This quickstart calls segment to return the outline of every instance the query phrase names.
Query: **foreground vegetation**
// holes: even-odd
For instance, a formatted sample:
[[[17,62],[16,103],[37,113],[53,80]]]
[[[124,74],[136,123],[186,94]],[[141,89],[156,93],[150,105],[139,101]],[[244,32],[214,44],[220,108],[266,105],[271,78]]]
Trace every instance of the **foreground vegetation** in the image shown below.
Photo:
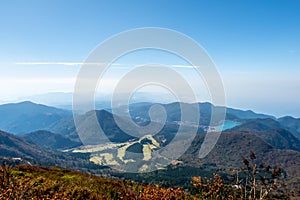
[[[180,188],[174,189],[170,188],[166,189],[155,186],[145,185],[139,184],[135,182],[127,180],[116,180],[98,177],[70,170],[58,168],[49,168],[25,166],[20,166],[12,168],[8,166],[1,166],[0,195],[0,199],[193,199],[192,196],[185,193]]]
[[[166,200],[171,199],[254,199],[289,199],[289,195],[284,189],[284,183],[282,178],[283,172],[281,168],[277,167],[272,168],[269,166],[258,166],[255,162],[256,157],[254,153],[250,152],[249,158],[243,157],[242,160],[244,166],[233,175],[233,182],[229,183],[225,181],[219,174],[214,174],[210,178],[197,176],[192,177],[190,181],[190,188],[172,187],[163,187],[156,184],[144,184],[135,182],[130,180],[106,178],[86,174],[72,170],[54,167],[55,168],[35,167],[26,165],[12,167],[4,165],[0,167],[0,199],[146,199],[162,199]]]

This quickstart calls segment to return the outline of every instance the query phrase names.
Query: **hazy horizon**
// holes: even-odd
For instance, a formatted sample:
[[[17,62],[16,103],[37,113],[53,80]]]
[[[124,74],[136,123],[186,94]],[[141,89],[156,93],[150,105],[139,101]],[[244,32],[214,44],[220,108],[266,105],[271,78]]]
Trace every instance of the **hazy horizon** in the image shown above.
[[[52,92],[50,93],[38,94],[30,96],[21,97],[17,99],[13,99],[6,101],[0,101],[0,105],[3,105],[11,103],[20,103],[28,101],[39,104],[65,109],[72,110],[72,101],[73,93],[69,92]],[[173,96],[167,93],[151,93],[148,97],[146,92],[141,92],[134,95],[138,97],[132,99],[130,103],[146,102],[155,103],[161,103],[166,104],[176,102],[178,102]],[[295,118],[299,118],[300,116],[294,115],[284,114],[280,114],[265,112],[248,107],[249,108],[242,107],[238,107],[234,105],[227,105],[228,108],[243,110],[250,110],[256,113],[260,114],[264,114],[273,116],[277,118],[288,116],[294,117]],[[107,94],[103,95],[100,95],[95,99],[96,109],[104,109],[108,108],[106,104],[98,106],[97,108],[97,104],[102,103],[106,103],[111,102],[111,95]],[[198,103],[207,103],[205,102],[212,103],[209,101],[203,101],[199,100]],[[186,103],[194,103],[192,102],[183,102]],[[160,95],[158,99],[158,95]]]

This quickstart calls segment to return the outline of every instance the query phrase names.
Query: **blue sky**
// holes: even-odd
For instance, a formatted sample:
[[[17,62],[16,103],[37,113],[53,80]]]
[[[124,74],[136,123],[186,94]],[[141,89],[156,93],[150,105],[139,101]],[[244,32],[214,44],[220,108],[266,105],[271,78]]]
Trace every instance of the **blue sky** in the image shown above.
[[[300,107],[298,98],[300,97],[300,1],[294,0],[243,0],[214,1],[210,0],[190,1],[147,1],[143,0],[129,1],[52,1],[21,1],[8,0],[0,2],[0,85],[0,99],[5,100],[17,98],[21,96],[58,91],[71,92],[80,66],[75,63],[81,63],[98,44],[109,37],[122,31],[134,28],[147,27],[160,27],[172,29],[184,33],[192,38],[205,48],[215,63],[223,78],[228,104],[230,106],[263,112],[279,116],[288,114],[300,117]],[[178,64],[172,59],[169,64]]]

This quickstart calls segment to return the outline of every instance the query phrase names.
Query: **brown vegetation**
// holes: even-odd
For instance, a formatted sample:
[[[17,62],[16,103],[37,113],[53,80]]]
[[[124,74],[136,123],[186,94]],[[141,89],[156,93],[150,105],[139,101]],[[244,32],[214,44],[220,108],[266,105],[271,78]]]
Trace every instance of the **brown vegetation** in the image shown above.
[[[285,184],[283,175],[282,170],[279,166],[272,168],[268,165],[268,166],[259,165],[255,162],[256,156],[253,151],[250,151],[250,162],[246,157],[242,157],[242,161],[244,165],[240,170],[235,170],[236,174],[234,178],[234,182],[231,184],[225,184],[222,178],[218,174],[214,174],[213,179],[204,178],[200,177],[193,177],[193,185],[196,191],[196,195],[202,199],[215,199],[219,200],[228,199],[248,199],[252,200],[275,199],[289,199],[291,195],[285,189]]]
[[[65,169],[57,168],[48,168],[25,166],[12,167],[8,166],[2,166],[0,169],[0,199],[86,199],[146,199],[166,199],[195,199],[190,195],[189,195],[179,188],[161,188],[157,186],[144,185],[128,180],[116,180],[99,177]]]
[[[242,157],[243,167],[235,172],[232,184],[226,183],[220,175],[214,174],[212,178],[200,177],[193,177],[191,182],[193,189],[186,191],[181,188],[163,188],[158,185],[140,184],[133,181],[121,179],[109,179],[81,173],[73,170],[64,169],[55,167],[51,168],[27,166],[21,166],[13,167],[4,165],[0,167],[0,200],[5,199],[100,199],[158,199],[168,200],[175,199],[217,199],[215,200],[240,199],[260,200],[267,199],[288,199],[292,196],[285,191],[284,172],[279,166],[274,167],[259,165],[256,162],[256,155],[251,151],[249,157]]]

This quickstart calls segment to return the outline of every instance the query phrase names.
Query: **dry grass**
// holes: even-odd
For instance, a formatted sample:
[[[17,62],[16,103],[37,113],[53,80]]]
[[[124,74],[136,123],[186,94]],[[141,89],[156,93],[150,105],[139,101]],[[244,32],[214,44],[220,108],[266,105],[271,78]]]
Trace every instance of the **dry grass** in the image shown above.
[[[212,200],[243,199],[247,200],[280,199],[292,199],[285,189],[284,172],[279,166],[274,167],[259,165],[256,162],[256,155],[251,151],[248,158],[242,157],[243,167],[235,171],[233,184],[225,183],[224,179],[218,174],[214,174],[213,178],[199,177],[193,177],[191,182],[193,189],[187,192],[180,188],[164,188],[154,185],[141,184],[128,180],[120,180],[103,178],[70,170],[58,168],[49,168],[26,166],[21,166],[13,167],[4,165],[0,167],[0,200],[5,199],[100,199],[158,199],[170,200],[173,199],[208,199]]]

